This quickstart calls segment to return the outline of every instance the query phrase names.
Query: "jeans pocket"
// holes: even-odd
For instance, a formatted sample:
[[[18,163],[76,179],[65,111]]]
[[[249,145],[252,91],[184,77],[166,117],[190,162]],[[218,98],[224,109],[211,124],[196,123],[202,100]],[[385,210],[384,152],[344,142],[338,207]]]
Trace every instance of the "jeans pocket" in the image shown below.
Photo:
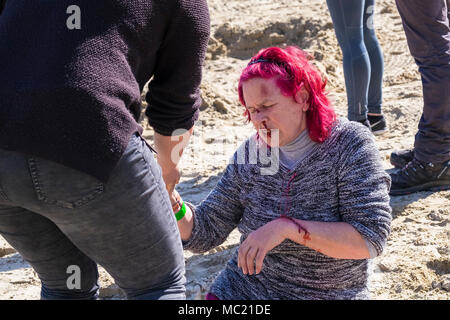
[[[104,185],[97,179],[87,174],[54,162],[49,161],[39,158],[32,157],[28,159],[28,164],[35,192],[39,201],[42,201],[48,204],[69,209],[73,209],[85,205],[93,200],[103,193],[104,189]]]

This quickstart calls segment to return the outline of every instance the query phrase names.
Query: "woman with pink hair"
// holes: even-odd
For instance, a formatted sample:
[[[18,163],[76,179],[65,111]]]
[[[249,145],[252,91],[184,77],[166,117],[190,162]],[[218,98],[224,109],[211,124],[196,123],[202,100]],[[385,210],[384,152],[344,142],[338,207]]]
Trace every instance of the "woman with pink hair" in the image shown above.
[[[369,259],[381,254],[390,231],[391,213],[388,192],[390,184],[389,177],[382,168],[379,155],[372,136],[360,123],[337,119],[325,92],[326,83],[303,51],[295,47],[279,48],[273,47],[262,50],[252,58],[241,74],[238,88],[240,101],[246,109],[247,118],[255,126],[256,134],[243,143],[236,152],[217,185],[202,203],[197,206],[184,202],[176,192],[173,197],[178,201],[173,203],[184,248],[196,252],[205,252],[223,243],[236,226],[242,235],[239,246],[211,287],[207,299],[365,299],[369,297],[367,285],[367,267]]]

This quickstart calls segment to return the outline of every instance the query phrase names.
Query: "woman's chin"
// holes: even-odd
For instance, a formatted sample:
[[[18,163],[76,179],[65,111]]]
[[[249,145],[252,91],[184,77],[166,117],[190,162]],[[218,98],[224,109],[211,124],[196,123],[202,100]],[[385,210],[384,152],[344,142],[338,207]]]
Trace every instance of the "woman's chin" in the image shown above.
[[[279,137],[278,133],[272,134],[271,131],[261,130],[262,131],[258,131],[258,135],[261,140],[264,141],[265,144],[272,148],[278,148],[280,145]]]
[[[280,142],[279,139],[276,139],[272,137],[269,135],[265,135],[259,134],[259,136],[264,143],[268,146],[272,148],[276,148],[280,146]]]

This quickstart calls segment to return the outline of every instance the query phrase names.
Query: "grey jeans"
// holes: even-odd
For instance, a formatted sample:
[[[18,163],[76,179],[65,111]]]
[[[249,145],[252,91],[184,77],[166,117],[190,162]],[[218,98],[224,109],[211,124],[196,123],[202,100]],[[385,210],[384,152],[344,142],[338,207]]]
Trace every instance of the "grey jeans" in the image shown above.
[[[40,158],[0,149],[0,234],[16,249],[38,274],[42,284],[41,299],[94,299],[98,297],[98,264],[104,267],[130,299],[185,299],[185,269],[183,251],[179,233],[159,167],[150,150],[140,136],[134,135],[108,182],[104,184],[89,175]],[[79,284],[72,278],[75,274],[74,270],[79,270]]]

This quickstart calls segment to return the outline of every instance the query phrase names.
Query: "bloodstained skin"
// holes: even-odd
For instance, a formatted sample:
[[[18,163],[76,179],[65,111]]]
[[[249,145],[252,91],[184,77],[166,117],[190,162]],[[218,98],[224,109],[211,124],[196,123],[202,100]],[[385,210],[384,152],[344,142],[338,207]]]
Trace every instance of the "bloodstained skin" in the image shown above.
[[[287,216],[283,214],[279,217],[282,218],[284,218],[289,220],[296,224],[299,227],[298,231],[300,234],[302,230],[303,231],[306,233],[303,235],[303,239],[306,241],[311,240],[309,232],[300,224],[291,217]]]

